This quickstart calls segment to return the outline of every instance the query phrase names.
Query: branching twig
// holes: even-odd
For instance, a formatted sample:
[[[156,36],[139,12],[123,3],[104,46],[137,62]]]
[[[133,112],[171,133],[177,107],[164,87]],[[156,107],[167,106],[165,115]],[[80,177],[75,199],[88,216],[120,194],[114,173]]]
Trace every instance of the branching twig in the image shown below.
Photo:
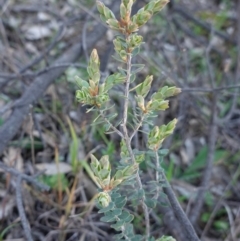
[[[124,97],[125,99],[124,103],[123,120],[122,126],[124,139],[126,143],[126,146],[128,150],[129,154],[133,164],[136,164],[135,156],[131,147],[131,139],[129,138],[127,126],[128,109],[129,101],[129,90],[131,74],[131,70],[132,62],[131,64],[132,58],[132,56],[130,52],[127,57],[127,72],[125,88],[125,93]],[[141,200],[141,205],[143,209],[145,219],[146,229],[146,239],[147,241],[150,235],[150,225],[148,208],[144,202],[145,201]],[[143,188],[140,176],[139,177],[139,172],[137,172],[136,177],[139,190],[143,189]]]
[[[131,135],[129,139],[130,139],[131,142],[132,139],[138,131],[141,126],[142,126],[144,119],[144,117],[146,116],[142,115],[140,120],[138,124]]]
[[[217,126],[216,122],[217,114],[217,102],[215,94],[213,97],[213,105],[211,113],[211,122],[209,128],[208,152],[206,165],[203,176],[200,189],[199,190],[195,200],[196,200],[195,205],[191,213],[190,218],[192,224],[195,224],[200,214],[204,201],[204,195],[210,182],[212,167],[214,159],[215,146],[217,134]]]
[[[231,180],[224,189],[222,194],[220,198],[218,198],[217,203],[216,203],[212,212],[205,227],[204,227],[203,231],[201,235],[201,238],[205,238],[204,237],[208,231],[214,219],[214,218],[218,211],[221,205],[224,200],[223,200],[225,196],[229,190],[230,188],[236,181],[240,175],[240,164],[239,164],[234,174],[233,175]]]
[[[28,181],[26,182],[30,183],[35,186],[44,191],[48,191],[50,188],[44,184],[41,183],[36,180],[35,177],[32,177],[25,174],[19,172],[13,168],[9,167],[3,163],[1,161],[0,163],[0,168],[9,173],[15,176],[19,177],[23,180]]]
[[[163,189],[166,194],[174,212],[174,213],[179,221],[183,229],[184,230],[185,230],[187,238],[187,241],[200,241],[191,223],[186,215],[183,210],[176,197],[174,192],[171,187],[165,175],[164,171],[161,172],[162,176],[166,185]]]
[[[21,188],[22,177],[19,175],[17,179],[16,188],[16,196],[17,206],[20,218],[21,218],[21,221],[25,234],[28,241],[33,241],[33,238],[32,238],[30,226],[28,221],[26,215],[23,205],[22,197]]]
[[[159,178],[160,162],[158,153],[156,150],[155,155],[155,164],[156,168],[155,177],[157,183],[159,182]],[[158,185],[157,188],[155,196],[154,194],[154,199],[155,199],[157,200],[159,196],[160,189]]]
[[[235,75],[234,84],[235,84],[239,83],[240,77],[240,16],[239,18],[240,10],[240,3],[238,0],[237,13],[238,18],[237,25],[237,58],[236,71]],[[229,121],[233,114],[235,109],[236,109],[238,102],[238,98],[239,90],[237,87],[234,91],[234,94],[232,102],[230,109],[227,114],[223,119],[222,121],[223,123],[227,123]]]
[[[211,177],[212,170],[214,158],[215,149],[217,132],[217,93],[212,93],[212,101],[211,120],[209,125],[208,146],[207,161],[205,169],[203,175],[201,183],[201,186],[197,194],[195,205],[191,213],[190,220],[194,226],[201,212],[204,202],[204,197],[208,187]],[[213,70],[210,62],[210,58],[209,53],[211,49],[211,39],[208,46],[206,50],[206,56],[209,75],[210,83],[212,88],[215,88],[215,78],[213,74]]]
[[[49,71],[50,70],[57,68],[66,67],[78,67],[85,68],[85,70],[87,66],[85,64],[77,63],[62,63],[60,64],[54,65],[47,67],[39,71],[32,73],[14,74],[4,73],[0,73],[0,77],[2,77],[8,79],[18,78],[25,77],[37,77],[39,75]]]
[[[188,88],[184,88],[186,87],[181,88],[182,92],[215,92],[222,91],[230,89],[233,89],[240,88],[240,84],[234,84],[236,85],[231,85],[219,87],[213,88],[190,88],[192,87]]]
[[[104,114],[105,113],[101,110],[99,110],[99,112],[101,116],[107,123],[108,125],[109,123],[110,128],[115,132],[121,137],[123,138],[123,134],[108,120]]]

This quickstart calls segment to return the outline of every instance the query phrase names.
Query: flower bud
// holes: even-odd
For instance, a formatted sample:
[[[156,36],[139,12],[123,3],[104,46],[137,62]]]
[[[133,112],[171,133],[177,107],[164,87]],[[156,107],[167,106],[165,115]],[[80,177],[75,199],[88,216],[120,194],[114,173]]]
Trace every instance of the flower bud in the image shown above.
[[[145,112],[145,101],[143,97],[144,96],[138,95],[136,98],[137,103],[140,109],[144,112]]]
[[[108,207],[109,203],[111,202],[111,198],[108,192],[100,192],[98,195],[98,203],[99,203],[101,207],[104,207],[102,208]]]
[[[115,51],[119,53],[122,49],[122,47],[121,40],[119,38],[115,38],[113,41],[114,47],[115,47]]]
[[[153,9],[153,14],[154,14],[161,11],[169,1],[170,0],[158,0],[158,2],[157,0]]]
[[[101,19],[105,22],[110,19],[115,19],[115,16],[111,10],[105,6],[102,2],[98,1],[97,2],[97,7],[100,14]]]
[[[169,106],[169,101],[161,100],[163,101],[159,100],[155,100],[153,101],[149,104],[148,109],[153,111],[166,110]]]
[[[125,142],[124,141],[123,139],[120,144],[121,148],[121,152],[120,153],[121,158],[125,158],[129,156],[127,147]]]
[[[89,63],[87,69],[87,71],[91,80],[95,83],[98,84],[98,83],[100,79],[100,62],[98,54],[96,49],[93,49],[92,54],[91,52]]]
[[[96,176],[98,176],[98,172],[99,172],[101,168],[100,169],[100,164],[96,157],[92,154],[89,156],[91,157],[91,161],[90,165],[92,170]]]
[[[138,26],[139,27],[143,25],[151,18],[152,14],[148,11],[144,11],[144,9],[140,9],[137,14],[133,16],[133,22],[137,24]]]
[[[119,24],[117,20],[115,19],[109,19],[105,22],[109,25],[109,27],[114,30],[119,30]]]
[[[169,131],[173,132],[173,130],[174,130],[177,123],[177,119],[176,118],[174,119],[170,122],[167,124],[167,126],[166,130]]]
[[[136,158],[136,162],[139,164],[144,161],[145,157],[145,154],[140,154],[142,155],[137,155]]]
[[[104,157],[103,155],[99,162],[101,166],[101,169],[111,170],[111,168],[109,160],[109,156],[108,155],[104,155]]]
[[[121,19],[125,20],[126,19],[128,14],[126,6],[122,3],[121,3],[120,7],[120,11]]]
[[[128,27],[129,32],[133,33],[134,32],[138,31],[138,29],[139,29],[137,24],[132,22],[131,21]]]
[[[146,96],[148,93],[151,87],[152,79],[153,81],[153,76],[147,76],[145,80],[139,85],[138,86],[136,89],[136,93],[139,95],[144,96],[142,97],[146,97]]]

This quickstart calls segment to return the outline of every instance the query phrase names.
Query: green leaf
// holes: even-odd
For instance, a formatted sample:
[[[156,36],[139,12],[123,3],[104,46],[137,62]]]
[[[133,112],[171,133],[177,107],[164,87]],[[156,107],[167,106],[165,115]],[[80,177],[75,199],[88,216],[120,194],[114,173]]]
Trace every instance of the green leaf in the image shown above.
[[[69,181],[68,180],[64,174],[57,174],[55,175],[48,176],[44,175],[43,174],[40,178],[39,176],[40,181],[47,185],[51,188],[57,190],[59,190],[59,183],[60,185],[62,189],[62,190],[66,190],[67,189],[69,185]]]
[[[134,74],[132,73],[130,77],[130,82],[133,83],[134,82],[136,78],[136,74]]]
[[[113,192],[111,195],[112,200],[115,201],[117,197],[118,198],[121,197],[121,194],[117,192]]]
[[[152,16],[152,15],[149,11],[145,11],[143,7],[142,9],[139,10],[136,15],[133,16],[133,23],[136,23],[138,26],[139,27],[145,24]]]
[[[116,231],[120,231],[122,226],[124,225],[124,220],[120,220],[119,222],[118,220],[116,224],[112,224],[111,227],[115,229]]]
[[[146,205],[150,208],[155,208],[156,206],[157,201],[158,200],[147,198],[146,197],[144,201]]]
[[[114,56],[116,55],[112,55],[112,58],[119,62],[124,63],[125,65],[126,62],[122,60],[119,56],[119,55]]]
[[[116,180],[124,178],[123,177],[123,171],[121,170],[119,170],[115,173],[114,178]]]
[[[134,215],[131,214],[123,220],[127,223],[131,223],[134,218]]]
[[[100,14],[100,16],[104,22],[109,19],[115,19],[115,16],[113,12],[101,2],[99,1],[97,1],[97,7]]]
[[[117,208],[110,210],[105,213],[105,217],[107,217],[111,219],[111,220],[114,219],[115,221],[116,217],[117,217],[122,214],[122,210],[118,208]]]
[[[77,76],[75,76],[75,81],[78,87],[81,88],[83,87],[88,88],[89,87],[89,83],[86,81]]]
[[[139,200],[143,198],[142,197],[144,196],[144,190],[142,189],[138,190],[134,190],[133,193],[129,198],[130,199],[137,200],[135,199]]]
[[[138,47],[134,48],[134,50],[132,52],[133,57],[134,56],[138,55],[140,51],[140,47]]]
[[[213,225],[216,229],[221,231],[225,231],[229,230],[229,224],[225,221],[218,220],[214,222]]]
[[[118,218],[121,220],[122,220],[126,221],[124,220],[129,219],[130,213],[129,212],[124,210],[121,214],[120,216],[119,214]]]
[[[135,74],[143,70],[145,66],[144,64],[141,64],[140,67],[136,68],[137,69],[132,70],[132,74]]]
[[[121,3],[120,8],[120,13],[121,19],[126,19],[127,15],[127,10],[123,3]]]
[[[207,155],[207,146],[204,147],[200,150],[198,154],[189,167],[188,167],[184,173],[184,175],[188,174],[192,174],[196,171],[197,171],[205,166]]]
[[[156,13],[161,11],[169,1],[170,0],[158,0],[158,2],[157,0],[153,9],[153,14],[157,14]]]
[[[109,211],[114,209],[115,207],[113,202],[110,202],[108,206],[104,208],[102,208],[97,212],[100,213],[105,213]]]
[[[160,149],[158,152],[159,155],[162,156],[166,156],[169,152],[169,150],[167,149]]]
[[[113,216],[103,216],[105,217],[101,217],[100,220],[100,221],[107,222],[111,222],[115,221],[115,217]]]
[[[126,80],[126,75],[121,73],[116,73],[112,75],[111,75],[106,78],[105,83],[104,91],[106,92],[111,89],[114,85],[122,83]]]
[[[123,208],[125,205],[127,201],[127,198],[125,196],[121,196],[123,197],[116,198],[114,201],[116,207],[119,208]]]
[[[129,235],[134,233],[133,229],[133,225],[132,224],[129,224],[125,225],[125,234]]]
[[[151,87],[152,79],[153,81],[153,76],[147,76],[143,82],[137,86],[136,91],[137,95],[139,95],[145,97],[146,97]]]
[[[119,28],[118,21],[115,19],[109,19],[105,22],[109,25],[109,27],[114,30],[119,30]]]
[[[156,1],[150,1],[146,6],[145,4],[144,10],[145,10],[153,12],[154,7],[156,3],[154,2]]]
[[[115,241],[119,240],[124,237],[124,234],[123,233],[119,233],[121,234],[114,235],[114,240],[117,240]]]

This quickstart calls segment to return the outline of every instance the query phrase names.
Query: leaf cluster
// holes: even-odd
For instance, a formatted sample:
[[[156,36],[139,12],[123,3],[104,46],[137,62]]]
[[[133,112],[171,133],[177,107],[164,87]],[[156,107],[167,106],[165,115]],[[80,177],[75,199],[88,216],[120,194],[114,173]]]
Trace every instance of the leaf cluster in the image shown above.
[[[91,155],[91,163],[90,165],[92,170],[94,174],[94,178],[96,182],[104,191],[107,196],[107,191],[110,191],[115,188],[120,184],[131,177],[136,173],[137,169],[138,168],[136,164],[133,164],[127,165],[117,171],[113,177],[111,179],[111,166],[109,160],[109,156],[107,155],[102,156],[100,160],[98,162],[98,159],[93,155]],[[109,197],[106,197],[107,201],[102,201],[105,203],[109,202]]]
[[[134,233],[133,226],[131,223],[134,218],[134,216],[124,209],[125,203],[126,205],[127,200],[126,196],[122,195],[115,190],[115,191],[111,192],[111,201],[107,207],[99,206],[100,210],[99,209],[99,213],[102,213],[104,215],[100,220],[104,222],[112,222],[111,227],[117,231],[120,231],[120,233],[116,235],[114,240],[120,241],[121,240],[126,240],[137,241],[142,240],[142,236],[140,235],[135,235]]]
[[[175,119],[171,121],[166,125],[161,125],[160,127],[156,126],[151,130],[148,136],[148,148],[152,150],[157,151],[161,146],[161,145],[165,138],[172,134],[175,128],[177,121],[177,119]]]
[[[100,62],[96,49],[94,49],[91,54],[89,63],[87,68],[88,76],[89,74],[89,79],[88,81],[84,80],[77,76],[76,75],[75,80],[77,84],[80,89],[76,91],[76,99],[80,102],[84,104],[95,106],[99,108],[100,107],[109,100],[109,98],[108,91],[115,85],[121,83],[123,83],[126,78],[125,75],[120,74],[122,73],[117,73],[109,76],[105,79],[104,83],[100,84]]]

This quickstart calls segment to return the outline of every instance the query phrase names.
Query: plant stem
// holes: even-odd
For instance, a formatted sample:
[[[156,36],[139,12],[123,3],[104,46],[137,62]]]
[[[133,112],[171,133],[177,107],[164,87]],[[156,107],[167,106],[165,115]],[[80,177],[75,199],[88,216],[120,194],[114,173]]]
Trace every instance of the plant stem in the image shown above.
[[[113,131],[114,131],[122,138],[124,138],[123,134],[108,120],[105,116],[103,111],[99,109],[99,112],[101,116],[106,122],[107,123],[109,124],[111,129],[113,129]]]
[[[155,177],[157,184],[159,181],[159,172],[160,168],[159,157],[157,150],[155,153],[155,160],[156,170]],[[156,194],[154,195],[154,199],[155,199],[157,200],[159,196],[159,192],[160,190],[158,185],[157,187]]]
[[[131,74],[131,68],[132,64],[131,63],[132,57],[131,53],[128,53],[127,60],[127,72],[125,88],[125,96],[124,94],[125,100],[124,104],[123,121],[122,126],[123,130],[123,134],[127,149],[133,164],[136,164],[135,155],[134,157],[133,151],[131,147],[131,138],[129,138],[127,127],[128,108],[129,102],[129,90]],[[143,198],[140,202],[143,209],[145,219],[146,227],[146,238],[145,240],[147,241],[150,235],[150,225],[148,208],[144,202],[144,196]],[[139,177],[139,172],[137,172],[136,177],[137,183],[138,185],[138,189],[143,189],[143,188],[140,176]],[[126,42],[128,42],[128,37],[126,37]],[[138,129],[140,127],[139,125]]]
[[[166,185],[163,189],[166,194],[174,212],[182,227],[185,231],[188,239],[186,240],[191,241],[200,241],[190,221],[186,215],[177,199],[177,198],[166,177],[164,171],[164,170],[159,169],[161,170],[161,174]]]
[[[129,97],[129,90],[131,74],[131,63],[132,57],[131,53],[128,53],[127,62],[127,72],[125,88],[125,96],[124,94],[125,100],[124,105],[123,120],[122,127],[123,125],[123,130],[125,137],[128,137],[127,122],[128,111]]]
[[[132,139],[135,135],[141,126],[142,126],[144,118],[145,117],[144,114],[141,116],[141,118],[138,124],[133,132],[130,137],[130,142]]]
[[[31,233],[31,229],[28,221],[26,215],[23,204],[22,193],[21,188],[22,178],[23,177],[19,176],[17,178],[16,188],[15,189],[16,193],[16,197],[17,205],[18,210],[21,221],[24,231],[24,232],[26,236],[26,240],[29,241],[33,241],[33,238]]]

